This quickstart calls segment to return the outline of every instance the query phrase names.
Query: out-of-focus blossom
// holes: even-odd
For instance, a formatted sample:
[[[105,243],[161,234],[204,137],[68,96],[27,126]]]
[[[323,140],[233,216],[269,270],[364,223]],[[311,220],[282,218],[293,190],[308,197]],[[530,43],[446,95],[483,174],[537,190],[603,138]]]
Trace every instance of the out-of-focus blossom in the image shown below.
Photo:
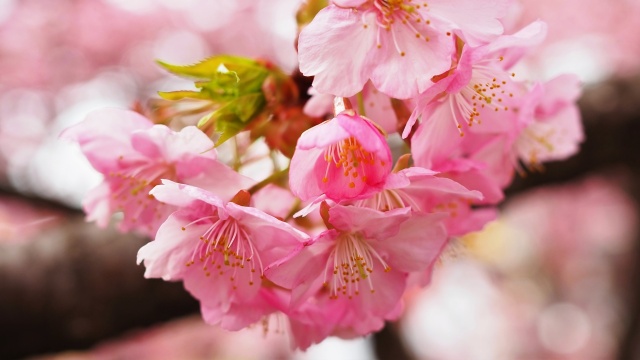
[[[577,77],[570,75],[564,75],[555,78],[544,84],[539,85],[532,92],[532,96],[539,96],[539,104],[535,107],[533,115],[524,126],[526,126],[514,144],[517,153],[524,163],[534,167],[542,162],[558,160],[562,160],[578,152],[578,145],[584,138],[579,110],[575,102],[580,94],[580,88]]]
[[[628,252],[638,228],[638,210],[627,196],[621,192],[617,182],[593,176],[576,184],[537,189],[521,195],[506,204],[504,214],[482,232],[464,238],[457,246],[462,252],[436,266],[430,287],[420,292],[408,292],[406,313],[401,324],[409,345],[420,357],[444,359],[527,358],[558,359],[614,358],[626,315],[619,301],[624,290],[612,275],[629,259]],[[467,346],[459,347],[462,340]]]
[[[16,199],[2,197],[0,200],[0,242],[18,242],[27,241],[35,237],[33,236],[48,228],[59,224],[63,218],[63,214],[55,211],[35,207],[29,203]]]
[[[152,124],[149,120],[134,112],[115,109],[105,109],[90,114],[85,121],[66,130],[61,137],[78,143],[87,158],[95,169],[105,176],[103,183],[93,190],[87,197],[84,204],[88,219],[95,221],[101,226],[107,226],[112,213],[122,211],[124,216],[119,228],[124,231],[135,229],[142,231],[152,236],[159,226],[175,208],[157,202],[148,192],[155,186],[159,184],[161,179],[170,179],[199,185],[210,189],[223,198],[229,199],[241,188],[251,186],[252,180],[241,176],[217,160],[212,141],[203,133],[195,127],[186,127],[179,132],[174,132],[165,126]]]

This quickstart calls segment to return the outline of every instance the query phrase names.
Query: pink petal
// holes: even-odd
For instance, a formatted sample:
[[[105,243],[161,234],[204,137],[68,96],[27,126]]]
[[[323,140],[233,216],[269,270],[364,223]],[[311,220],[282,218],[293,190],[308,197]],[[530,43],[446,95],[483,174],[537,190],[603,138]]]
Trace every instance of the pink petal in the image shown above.
[[[104,174],[118,167],[118,155],[125,157],[140,155],[135,154],[131,146],[130,139],[132,131],[147,129],[153,126],[152,122],[136,112],[118,109],[107,108],[91,112],[84,121],[67,129],[61,133],[60,138],[78,142],[83,152],[94,168]]]
[[[155,186],[150,193],[152,195],[159,201],[180,207],[186,207],[199,200],[219,208],[223,208],[223,203],[221,199],[207,191],[199,188],[183,184],[180,184],[166,179],[162,181],[162,185]]]
[[[203,189],[217,196],[224,201],[228,201],[242,189],[248,189],[255,184],[255,181],[238,173],[226,165],[216,160],[198,157],[194,158],[187,162],[181,162],[176,164],[176,172],[179,178],[189,185]],[[192,177],[194,172],[198,172],[196,176]]]
[[[295,253],[285,261],[273,264],[265,270],[265,276],[276,284],[287,289],[292,289],[291,307],[297,307],[319,288],[322,275],[324,273],[330,252],[335,245],[334,242],[339,232],[333,230],[329,230],[318,235],[314,241],[307,243],[305,247]]]
[[[336,5],[344,8],[351,7],[355,8],[358,7],[368,1],[369,0],[332,0],[331,2]]]
[[[426,91],[421,94],[418,99],[417,104],[410,117],[406,124],[401,137],[406,138],[410,133],[412,128],[415,124],[420,116],[422,116],[425,111],[429,105],[433,102],[436,97],[442,94],[449,86],[451,82],[454,78],[453,76],[448,76],[429,87]]]
[[[507,0],[487,0],[483,1],[465,0],[432,0],[426,9],[432,14],[442,20],[447,21],[455,28],[461,30],[457,32],[465,41],[469,46],[474,47],[487,43],[499,35],[503,33],[503,24],[498,20],[507,14],[511,1]]]
[[[362,207],[336,205],[329,210],[330,218],[329,222],[338,229],[347,232],[361,232],[368,237],[377,238],[383,238],[395,235],[398,232],[400,224],[410,218],[410,208],[405,208],[384,212]]]
[[[311,97],[305,104],[303,110],[304,113],[309,116],[321,118],[333,112],[333,108],[334,96],[329,94],[323,94],[318,92],[315,88],[311,87],[308,92]]]
[[[336,116],[335,121],[341,127],[351,136],[355,138],[365,150],[371,153],[375,153],[380,159],[385,160],[390,164],[391,156],[388,145],[384,137],[376,127],[372,125],[369,121],[357,115],[351,115],[344,112]]]
[[[447,239],[447,233],[442,223],[445,216],[444,214],[431,214],[427,215],[414,215],[409,219],[401,224],[399,232],[394,236],[387,238],[380,238],[372,244],[381,255],[386,256],[388,262],[391,267],[404,272],[411,272],[422,271],[429,267],[438,258],[446,243]]]
[[[300,137],[296,146],[297,149],[307,150],[313,148],[325,148],[332,144],[336,143],[341,140],[348,139],[351,135],[340,122],[334,120],[327,121],[317,125],[305,131]]]
[[[425,120],[421,123],[412,138],[411,151],[416,166],[433,169],[444,161],[460,152],[460,148],[462,140],[458,132],[449,107],[445,105],[440,105],[435,108],[433,113]]]
[[[160,227],[157,233],[156,239],[146,244],[138,251],[137,262],[139,264],[143,262],[146,268],[145,273],[145,278],[161,278],[165,280],[182,280],[189,269],[186,264],[190,258],[195,246],[194,241],[197,242],[201,234],[207,229],[208,225],[195,225],[187,227],[185,231],[181,229],[185,225],[184,214],[179,211],[169,216],[169,217]]]
[[[531,48],[540,44],[545,39],[547,32],[547,24],[542,21],[538,20],[526,26],[514,34],[501,36],[491,43],[487,45],[485,51],[495,57],[502,56],[504,59],[501,64],[503,69],[508,69],[515,65]]]
[[[366,116],[373,121],[385,131],[389,134],[397,132],[397,122],[398,122],[396,114],[392,106],[390,97],[379,91],[369,82],[365,86],[363,90],[364,107],[366,112]]]
[[[287,223],[277,219],[255,208],[242,206],[232,203],[227,203],[226,209],[231,217],[242,223],[244,229],[250,236],[253,240],[253,243],[260,255],[261,261],[265,268],[281,259],[286,257],[292,252],[302,248],[305,242],[310,240],[308,235],[296,229]]]
[[[109,224],[113,210],[110,205],[111,190],[108,184],[104,182],[89,191],[83,200],[83,208],[86,214],[86,221],[95,221],[99,227],[104,228]]]
[[[559,110],[561,107],[566,106],[576,101],[581,96],[581,84],[579,78],[573,74],[563,74],[549,81],[544,84],[544,94],[541,102],[538,111],[544,114],[552,114]]]
[[[315,174],[316,163],[322,159],[324,155],[324,150],[319,148],[305,150],[297,148],[290,163],[289,180],[289,185],[292,193],[298,197],[303,201],[306,201],[321,194],[319,179]]]
[[[321,93],[331,94],[347,97],[354,95],[362,89],[368,78],[367,67],[371,60],[368,54],[375,45],[375,19],[371,16],[358,13],[349,9],[340,8],[334,5],[330,5],[318,13],[310,24],[305,27],[300,34],[298,45],[300,71],[306,76],[314,76],[313,86]]]
[[[389,32],[380,29],[382,36],[380,36],[381,47],[373,49],[371,54],[375,67],[371,67],[371,80],[375,87],[389,96],[400,99],[406,99],[414,97],[426,90],[432,83],[431,78],[448,70],[451,64],[451,55],[453,51],[453,38],[438,34],[433,28],[420,23],[416,23],[412,25],[423,35],[429,37],[430,41],[426,42],[423,37],[417,38],[416,33],[405,26],[393,26]]]

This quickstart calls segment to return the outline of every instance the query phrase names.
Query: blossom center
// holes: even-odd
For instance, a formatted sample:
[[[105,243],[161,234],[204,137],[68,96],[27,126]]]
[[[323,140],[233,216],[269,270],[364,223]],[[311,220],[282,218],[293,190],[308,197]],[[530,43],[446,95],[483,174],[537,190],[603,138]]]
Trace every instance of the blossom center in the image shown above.
[[[351,137],[331,145],[325,150],[324,159],[327,163],[324,177],[322,179],[323,183],[327,183],[334,175],[346,177],[350,188],[356,188],[356,182],[367,183],[368,178],[367,175],[374,172],[377,165],[383,167],[387,164],[382,160],[378,160],[374,153],[368,151],[353,137]]]
[[[509,111],[508,101],[515,95],[509,90],[512,81],[504,74],[498,74],[495,70],[485,66],[473,66],[471,81],[457,93],[450,97],[450,105],[457,128],[461,136],[465,135],[463,134],[461,121],[470,127],[476,124],[481,124],[481,113],[488,111]]]
[[[534,126],[530,126],[524,129],[517,141],[516,146],[522,149],[520,152],[520,156],[526,164],[529,170],[542,170],[539,157],[545,151],[550,153],[554,151],[555,147],[553,142],[553,138],[556,134],[556,129],[548,128],[534,124]]]
[[[398,191],[394,189],[385,189],[366,199],[357,200],[354,202],[354,206],[374,209],[380,211],[388,211],[401,208],[410,207],[415,211],[421,211],[421,207],[408,195],[403,191]]]
[[[126,162],[123,156],[118,158],[120,170],[108,173],[109,182],[111,189],[111,197],[116,209],[125,213],[125,221],[137,222],[138,220],[148,222],[153,215],[159,218],[162,213],[161,209],[164,205],[157,202],[153,196],[149,195],[150,190],[161,183],[161,179],[176,180],[175,168],[171,164],[161,163],[145,162],[139,163],[135,161],[130,163]]]
[[[372,248],[360,234],[345,233],[336,239],[336,245],[329,257],[325,274],[324,286],[329,288],[330,292],[330,298],[337,299],[340,294],[349,298],[359,295],[362,286],[361,283],[365,282],[371,293],[375,293],[374,285],[371,279],[371,275],[380,267],[388,273],[391,269],[374,248]],[[332,278],[330,283],[327,278],[330,273]]]
[[[382,48],[381,39],[384,32],[390,33],[393,43],[398,53],[402,56],[406,55],[405,49],[402,49],[400,45],[393,29],[394,25],[398,24],[406,28],[411,33],[415,34],[415,38],[421,40],[430,41],[430,37],[416,27],[421,24],[430,25],[430,20],[424,18],[422,14],[417,10],[427,7],[427,3],[423,2],[420,4],[413,4],[411,0],[374,0],[372,8],[376,15],[376,24],[378,25],[377,40],[377,47]],[[365,23],[364,28],[368,27]]]
[[[199,238],[199,240],[192,253],[191,259],[186,264],[187,268],[199,262],[207,277],[218,275],[228,277],[233,289],[237,288],[237,281],[239,277],[248,278],[248,284],[253,286],[256,269],[260,269],[260,279],[263,275],[263,265],[259,255],[246,231],[233,218],[221,219],[216,216],[211,216],[198,219],[183,227],[183,232],[188,227],[203,221],[213,221],[207,229]]]

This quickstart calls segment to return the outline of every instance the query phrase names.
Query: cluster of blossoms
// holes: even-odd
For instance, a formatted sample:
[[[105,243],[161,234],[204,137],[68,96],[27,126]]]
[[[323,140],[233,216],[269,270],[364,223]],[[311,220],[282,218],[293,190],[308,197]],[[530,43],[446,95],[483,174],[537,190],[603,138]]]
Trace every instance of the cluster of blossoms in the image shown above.
[[[329,336],[348,338],[369,334],[401,315],[403,294],[411,287],[426,286],[438,258],[452,239],[480,229],[497,215],[495,208],[515,173],[539,168],[542,162],[562,159],[574,154],[583,135],[575,101],[580,91],[576,78],[567,74],[543,83],[520,80],[512,70],[517,61],[544,38],[546,25],[539,20],[512,34],[505,34],[501,19],[508,13],[510,1],[433,0],[428,2],[407,0],[332,0],[302,3],[298,18],[301,29],[297,43],[300,73],[286,74],[269,60],[220,55],[190,66],[161,65],[174,74],[195,79],[196,89],[163,93],[153,106],[134,111],[110,109],[93,112],[85,121],[66,130],[62,136],[77,142],[92,165],[104,175],[104,182],[88,196],[84,205],[89,218],[104,226],[114,213],[122,213],[121,230],[142,232],[154,238],[138,252],[138,262],[146,266],[146,277],[183,282],[186,289],[200,301],[204,321],[235,331],[256,323],[287,322],[295,345],[303,349]],[[266,144],[264,157],[274,161],[268,172],[248,177],[255,143]],[[184,124],[195,118],[197,126]]]

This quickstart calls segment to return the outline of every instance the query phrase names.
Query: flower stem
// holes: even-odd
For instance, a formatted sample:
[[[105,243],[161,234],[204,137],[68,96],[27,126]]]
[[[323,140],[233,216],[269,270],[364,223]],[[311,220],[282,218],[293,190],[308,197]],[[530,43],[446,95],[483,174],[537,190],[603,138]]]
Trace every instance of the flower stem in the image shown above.
[[[356,96],[358,105],[358,109],[359,115],[364,116],[366,116],[366,113],[364,101],[362,92],[358,92]]]

